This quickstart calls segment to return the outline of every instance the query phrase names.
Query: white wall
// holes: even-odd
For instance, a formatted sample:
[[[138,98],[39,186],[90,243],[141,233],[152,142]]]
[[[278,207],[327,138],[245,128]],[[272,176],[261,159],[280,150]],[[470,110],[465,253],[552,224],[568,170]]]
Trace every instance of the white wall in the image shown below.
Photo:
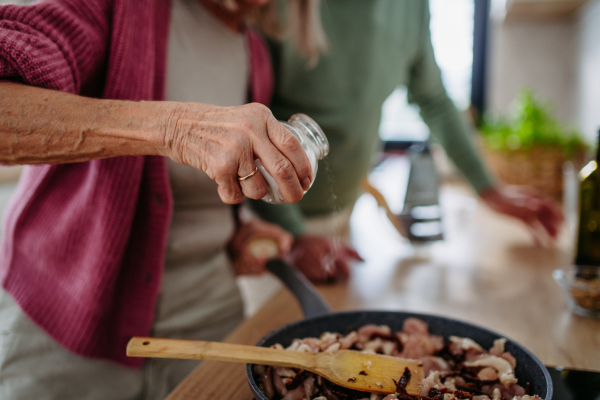
[[[577,28],[577,20],[539,22],[525,21],[504,22],[496,20],[492,21],[490,33],[490,49],[488,91],[488,106],[491,110],[502,114],[506,114],[512,101],[523,86],[531,87],[538,94],[552,103],[559,119],[565,122],[576,122],[577,117],[576,112]]]
[[[553,104],[559,119],[577,125],[589,141],[595,142],[597,132],[600,127],[600,0],[591,0],[575,17],[567,20],[542,22],[526,21],[505,22],[494,20],[491,25],[490,38],[490,67],[488,85],[488,105],[491,110],[504,114],[509,111],[511,101],[522,86],[529,86]]]
[[[578,48],[579,52],[578,56],[577,97],[577,114],[579,123],[583,132],[591,141],[595,141],[595,137],[596,133],[600,127],[600,0],[594,0],[581,11],[578,24]]]

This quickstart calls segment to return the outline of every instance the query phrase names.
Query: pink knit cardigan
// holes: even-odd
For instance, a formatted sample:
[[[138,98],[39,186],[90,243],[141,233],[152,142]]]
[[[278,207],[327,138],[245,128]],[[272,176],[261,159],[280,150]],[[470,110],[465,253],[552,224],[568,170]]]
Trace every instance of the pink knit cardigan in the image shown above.
[[[150,335],[162,274],[172,201],[165,160],[156,156],[129,156],[72,164],[30,166],[25,169],[15,194],[5,213],[0,248],[0,279],[3,287],[35,323],[68,350],[86,357],[108,359],[129,367],[141,367],[142,359],[125,357],[126,344],[131,335]],[[164,100],[166,49],[170,11],[170,0],[47,0],[32,6],[0,6],[0,80],[7,80],[99,98],[130,100]],[[252,99],[267,105],[272,91],[272,71],[266,46],[258,35],[248,30],[247,35],[251,58]]]

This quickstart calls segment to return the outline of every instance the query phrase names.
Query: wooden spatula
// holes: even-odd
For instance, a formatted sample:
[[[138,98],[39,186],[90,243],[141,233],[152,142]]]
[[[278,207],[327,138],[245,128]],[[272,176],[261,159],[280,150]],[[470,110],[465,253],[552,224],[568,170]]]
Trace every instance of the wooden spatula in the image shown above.
[[[210,360],[279,366],[303,369],[315,373],[340,386],[361,391],[385,394],[396,393],[396,385],[394,381],[399,382],[407,367],[410,372],[410,379],[406,387],[407,394],[418,395],[423,377],[423,370],[416,360],[380,355],[364,354],[358,351],[342,350],[333,352],[309,353],[290,351],[261,347],[215,342],[167,339],[142,337],[133,337],[127,345],[127,356],[144,357]]]

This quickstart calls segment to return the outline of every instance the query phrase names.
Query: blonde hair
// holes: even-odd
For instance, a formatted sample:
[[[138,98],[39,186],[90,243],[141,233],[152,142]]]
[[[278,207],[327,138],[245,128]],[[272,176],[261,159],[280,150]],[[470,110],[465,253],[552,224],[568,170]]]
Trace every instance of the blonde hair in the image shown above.
[[[272,39],[280,41],[289,35],[300,53],[307,58],[309,67],[314,67],[318,62],[319,56],[328,50],[329,44],[322,26],[320,14],[321,0],[286,0],[289,4],[286,26],[282,26],[279,9],[276,1],[272,1],[268,4],[252,12],[248,17],[248,21],[260,29]],[[237,5],[235,0],[212,0],[231,10],[235,10]]]

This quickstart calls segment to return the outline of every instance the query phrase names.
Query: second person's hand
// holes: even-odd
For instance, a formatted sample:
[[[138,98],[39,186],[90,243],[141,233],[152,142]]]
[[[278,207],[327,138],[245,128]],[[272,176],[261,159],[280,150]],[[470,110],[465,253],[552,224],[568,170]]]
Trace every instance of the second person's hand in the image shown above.
[[[344,281],[348,279],[350,274],[349,265],[350,260],[364,261],[359,254],[351,247],[347,245],[340,239],[314,235],[302,235],[296,238],[291,251],[286,259],[305,275],[309,279],[314,282],[321,283],[335,281]]]
[[[551,242],[556,239],[561,225],[564,219],[560,206],[553,200],[549,197],[529,188],[516,186],[498,186],[487,189],[480,193],[481,198],[493,209],[498,212],[523,221],[530,231],[536,244],[545,244]]]
[[[266,272],[265,263],[272,258],[283,258],[290,250],[294,240],[292,235],[277,225],[268,223],[260,220],[256,220],[244,223],[237,230],[229,244],[228,248],[232,261],[233,268],[236,275],[259,275]],[[258,249],[254,247],[254,245],[258,245]]]
[[[261,175],[257,173],[242,182],[238,178],[252,173],[255,169],[255,159],[259,158],[267,171],[271,174],[277,183],[286,202],[295,203],[303,197],[303,192],[309,188],[311,181],[311,169],[309,161],[299,141],[281,124],[276,120],[269,109],[262,105],[255,103],[234,107],[223,107],[194,103],[167,103],[168,117],[165,123],[164,143],[163,154],[180,163],[193,166],[207,173],[219,186],[218,192],[223,202],[233,204],[241,202],[244,196],[254,199],[260,199],[266,195],[268,187]]]

